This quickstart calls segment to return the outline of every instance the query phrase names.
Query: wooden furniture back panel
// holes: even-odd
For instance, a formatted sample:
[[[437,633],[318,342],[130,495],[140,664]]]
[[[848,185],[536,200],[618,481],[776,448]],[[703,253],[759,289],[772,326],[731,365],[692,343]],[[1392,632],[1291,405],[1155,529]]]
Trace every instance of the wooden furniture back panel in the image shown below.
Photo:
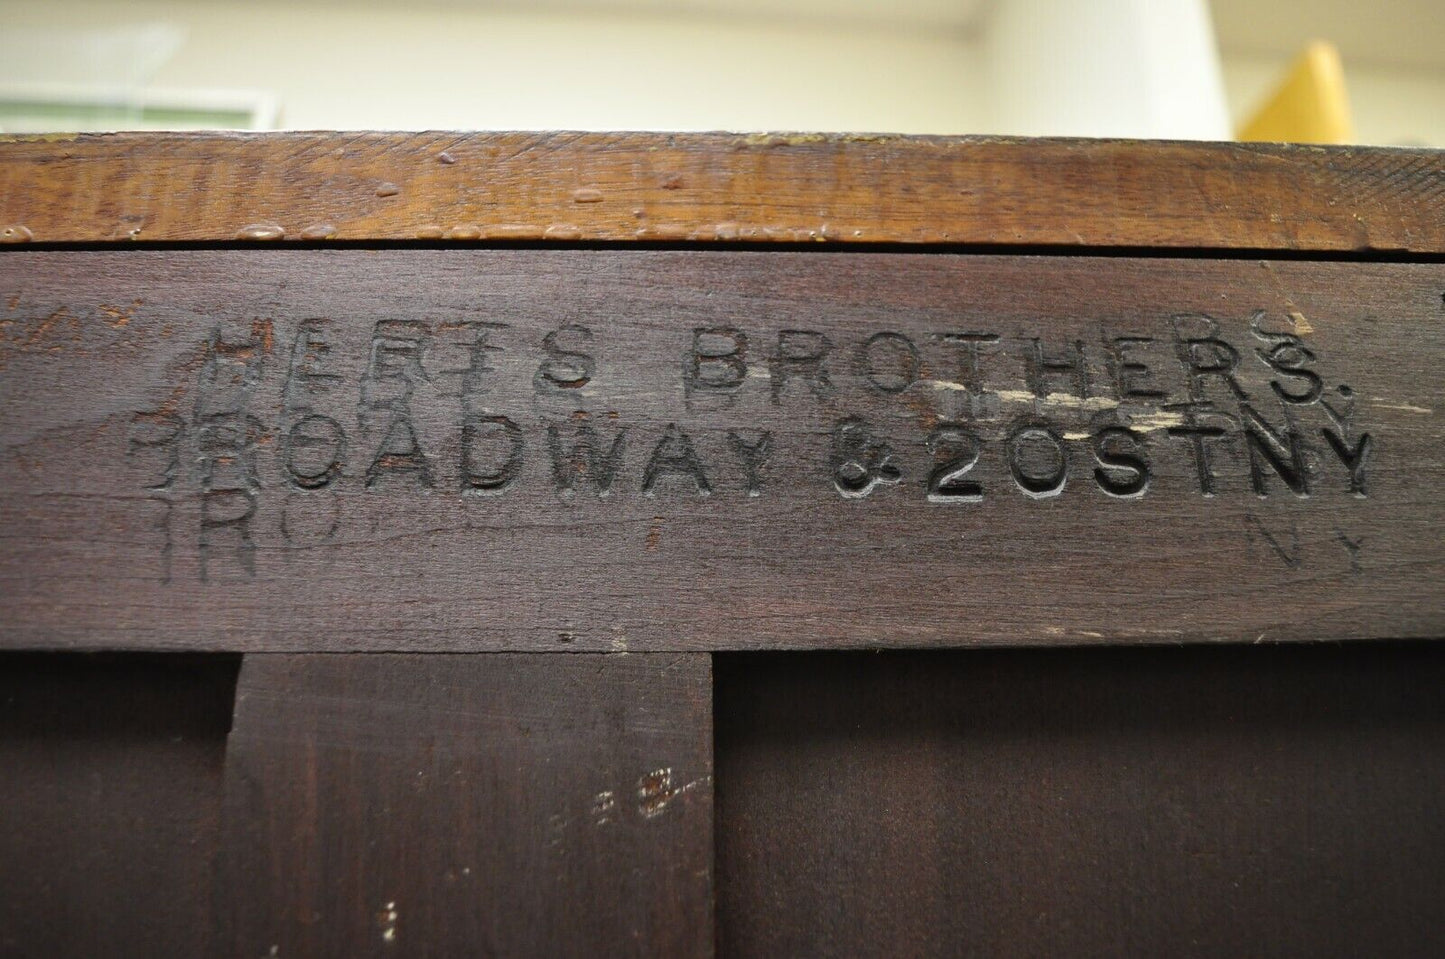
[[[1433,646],[1268,647],[1274,641],[1445,635],[1441,524],[1445,160],[1429,151],[990,138],[715,134],[331,134],[0,137],[0,415],[0,954],[712,954],[712,659],[720,666],[718,938],[725,955],[1267,953],[1413,955],[1440,951],[1440,657]],[[15,653],[18,649],[244,651],[232,730],[224,730],[235,657],[212,658],[184,691],[158,659]],[[752,654],[728,650],[1219,642],[1265,643],[1261,648]]]

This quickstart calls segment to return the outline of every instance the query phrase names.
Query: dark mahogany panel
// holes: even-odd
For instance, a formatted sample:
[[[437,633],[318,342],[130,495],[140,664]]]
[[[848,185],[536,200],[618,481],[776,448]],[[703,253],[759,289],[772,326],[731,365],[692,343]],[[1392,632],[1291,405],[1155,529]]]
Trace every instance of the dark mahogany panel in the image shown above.
[[[213,944],[212,879],[221,826],[224,754],[240,657],[233,656],[0,653],[0,957],[110,957],[204,956]]]
[[[731,957],[1122,956],[1429,956],[1445,950],[1445,820],[1445,646],[1385,643],[1088,650],[985,650],[820,654],[736,654],[717,657],[718,953]]]

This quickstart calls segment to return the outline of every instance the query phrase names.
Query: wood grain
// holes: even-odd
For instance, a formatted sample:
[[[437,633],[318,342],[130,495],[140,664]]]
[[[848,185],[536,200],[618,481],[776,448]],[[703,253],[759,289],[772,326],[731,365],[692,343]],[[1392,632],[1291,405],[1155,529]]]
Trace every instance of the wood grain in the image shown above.
[[[1419,644],[1169,649],[1031,650],[819,655],[722,655],[717,657],[718,951],[730,957],[1126,956],[1427,956],[1445,948],[1445,825],[1438,814],[1445,797],[1445,645]]]
[[[226,814],[220,877],[228,934],[227,956],[707,956],[712,954],[711,672],[708,656],[261,656],[245,657],[226,757]]]
[[[1445,541],[1441,293],[1445,266],[924,255],[633,251],[196,251],[9,254],[3,261],[8,304],[0,384],[0,643],[7,647],[199,648],[256,651],[682,650],[1372,638],[1439,635],[1445,625]]]
[[[1445,252],[1445,154],[1440,151],[1275,145],[901,136],[588,133],[124,134],[6,138],[0,145],[0,240],[56,243],[152,241],[402,240],[713,241],[1165,247],[1234,250]]]

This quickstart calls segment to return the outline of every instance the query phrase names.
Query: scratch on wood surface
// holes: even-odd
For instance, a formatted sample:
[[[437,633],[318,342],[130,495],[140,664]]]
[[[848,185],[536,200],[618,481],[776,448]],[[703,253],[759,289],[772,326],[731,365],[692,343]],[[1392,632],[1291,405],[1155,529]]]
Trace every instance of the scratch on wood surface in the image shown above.
[[[1434,414],[1432,409],[1410,404],[1394,403],[1387,402],[1384,397],[1371,397],[1377,408],[1423,415]]]
[[[399,919],[399,913],[396,901],[388,901],[379,916],[379,923],[381,927],[381,937],[384,942],[389,944],[395,942],[397,938],[397,923]]]

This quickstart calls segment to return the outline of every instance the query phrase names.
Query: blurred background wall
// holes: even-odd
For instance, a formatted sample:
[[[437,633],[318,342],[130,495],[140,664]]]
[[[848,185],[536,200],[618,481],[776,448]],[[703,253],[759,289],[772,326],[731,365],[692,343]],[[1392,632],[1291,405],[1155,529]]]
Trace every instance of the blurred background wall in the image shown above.
[[[841,130],[915,133],[1075,135],[1229,139],[1268,96],[1310,39],[1331,40],[1342,57],[1355,143],[1445,146],[1445,10],[1434,0],[744,0],[0,0],[0,127],[8,131],[213,127],[305,129],[506,129]]]

